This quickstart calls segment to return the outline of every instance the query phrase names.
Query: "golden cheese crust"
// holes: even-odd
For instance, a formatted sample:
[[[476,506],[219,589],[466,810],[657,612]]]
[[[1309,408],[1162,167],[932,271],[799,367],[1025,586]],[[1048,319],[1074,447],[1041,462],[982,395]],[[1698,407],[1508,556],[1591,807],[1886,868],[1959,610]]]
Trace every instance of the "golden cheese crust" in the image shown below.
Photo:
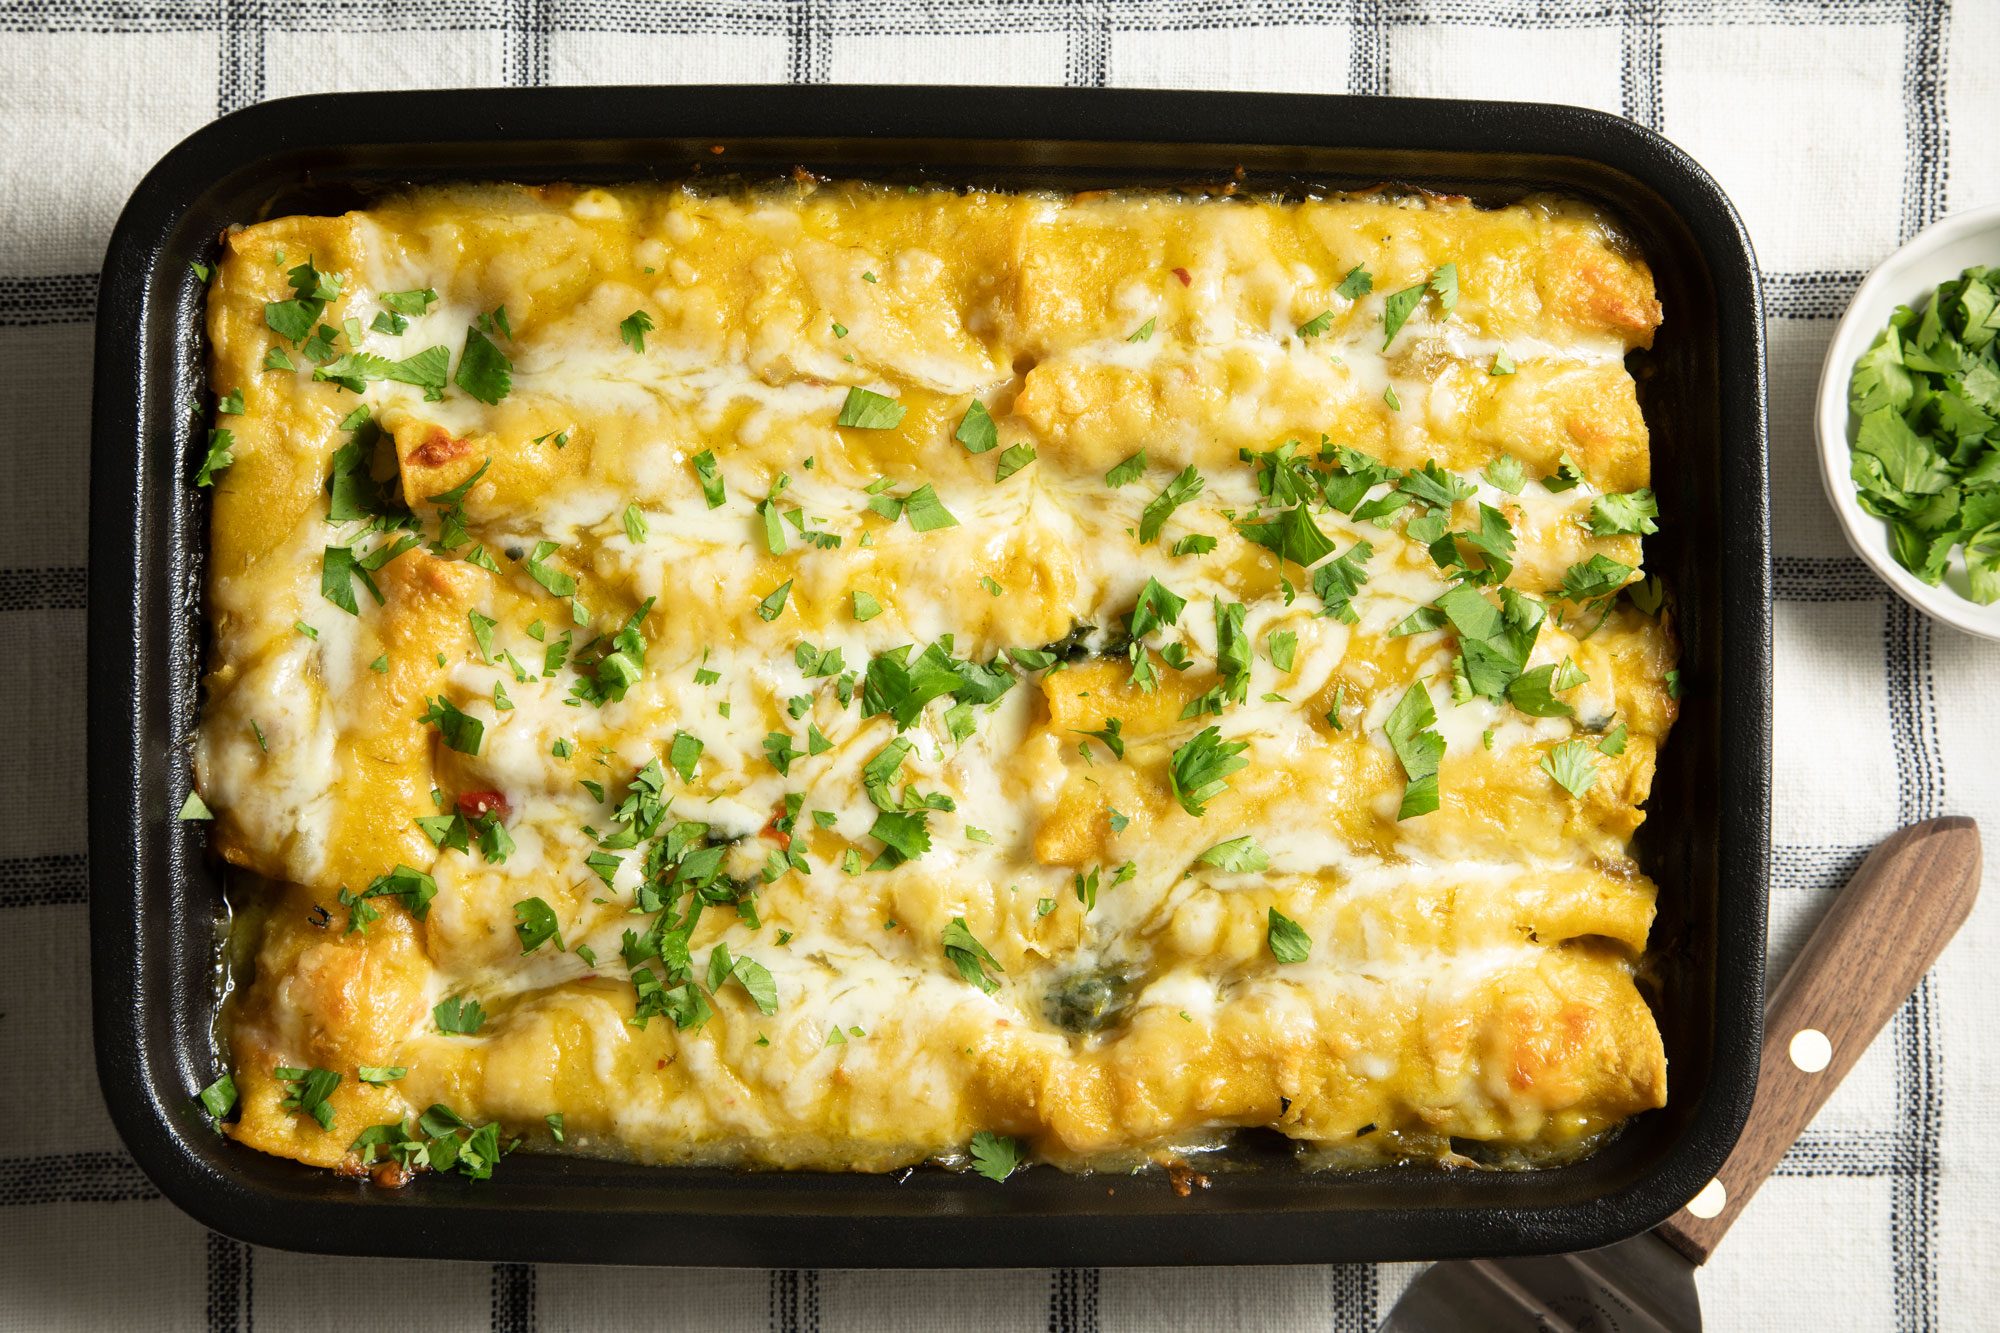
[[[213,647],[195,773],[242,901],[224,1034],[241,1106],[229,1132],[264,1151],[346,1169],[479,1163],[464,1135],[643,1160],[873,1170],[960,1157],[984,1133],[1067,1168],[1165,1158],[1267,1126],[1329,1161],[1574,1153],[1667,1095],[1661,1037],[1635,982],[1656,895],[1629,850],[1673,711],[1673,638],[1639,557],[1653,518],[1647,432],[1624,360],[1660,323],[1650,272],[1604,216],[1553,198],[1493,209],[1433,196],[1271,199],[968,193],[805,181],[745,189],[427,188],[343,217],[288,217],[231,233],[208,307],[230,461],[216,473],[208,595]]]

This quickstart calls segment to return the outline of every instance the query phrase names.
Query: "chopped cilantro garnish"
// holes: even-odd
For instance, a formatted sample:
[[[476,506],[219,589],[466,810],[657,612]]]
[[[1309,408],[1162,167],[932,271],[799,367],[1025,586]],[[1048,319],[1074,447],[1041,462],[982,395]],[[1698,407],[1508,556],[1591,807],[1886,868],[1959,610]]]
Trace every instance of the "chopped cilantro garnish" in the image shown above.
[[[1267,649],[1272,662],[1280,671],[1289,672],[1295,668],[1297,637],[1296,632],[1288,630],[1271,632],[1267,640]]]
[[[1618,756],[1624,753],[1627,743],[1627,726],[1621,722],[1603,736],[1597,746],[1599,752],[1609,756]]]
[[[1337,296],[1350,301],[1354,301],[1373,290],[1373,276],[1361,265],[1356,265],[1348,271],[1336,291]]]
[[[628,504],[623,514],[623,526],[629,542],[635,546],[641,545],[647,540],[649,533],[649,525],[644,514],[636,504]]]
[[[964,916],[951,918],[942,933],[943,949],[946,957],[956,968],[963,979],[989,994],[999,990],[999,982],[988,975],[984,969],[989,966],[996,972],[1005,972],[1003,968],[972,933]]]
[[[478,1001],[460,996],[450,996],[433,1008],[434,1022],[441,1032],[457,1035],[475,1035],[483,1025],[486,1015]]]
[[[1274,958],[1281,964],[1301,963],[1307,961],[1311,947],[1311,939],[1305,930],[1294,921],[1280,913],[1274,906],[1267,909],[1267,943]]]
[[[1428,282],[1421,282],[1391,294],[1386,298],[1383,315],[1384,339],[1383,347],[1386,349],[1420,304],[1428,289]]]
[[[423,389],[427,400],[438,401],[443,397],[449,363],[449,351],[444,345],[436,345],[408,358],[394,361],[371,353],[349,352],[314,370],[313,380],[334,383],[351,392],[364,393],[368,382],[383,380],[407,384]]]
[[[858,387],[850,387],[836,422],[837,426],[860,429],[884,430],[897,428],[905,414],[905,406],[892,398]]]
[[[403,291],[378,293],[377,299],[385,308],[398,314],[409,316],[422,316],[438,298],[437,291],[427,288]]]
[[[1487,481],[1498,489],[1512,495],[1519,495],[1526,484],[1526,473],[1521,461],[1512,454],[1501,454],[1486,466],[1482,474]]]
[[[1017,1140],[982,1130],[976,1133],[971,1142],[970,1153],[974,1171],[996,1182],[1004,1182],[1020,1165],[1023,1150]]]
[[[1412,684],[1385,722],[1384,731],[1391,747],[1405,771],[1407,782],[1397,817],[1402,820],[1433,811],[1439,807],[1438,773],[1445,746],[1443,738],[1433,728],[1436,715],[1423,681]]]
[[[1179,507],[1193,500],[1204,489],[1205,480],[1193,465],[1189,465],[1167,484],[1159,496],[1147,504],[1142,512],[1138,536],[1141,544],[1148,544],[1155,540],[1168,517]]]
[[[1238,523],[1238,532],[1247,539],[1271,550],[1283,561],[1291,561],[1308,568],[1334,551],[1334,545],[1317,526],[1303,502],[1279,511],[1275,518],[1266,521]]]
[[[1596,765],[1589,755],[1594,748],[1588,740],[1577,738],[1559,743],[1543,756],[1539,767],[1574,797],[1583,797],[1594,783],[1597,775]]]
[[[888,869],[920,856],[931,848],[926,812],[895,812],[885,811],[878,814],[868,833],[884,844],[884,849],[870,865],[869,870]]]
[[[1253,836],[1246,835],[1219,843],[1202,852],[1196,859],[1197,863],[1213,866],[1225,873],[1243,873],[1266,869],[1269,865],[1269,856],[1258,844]]]
[[[1127,337],[1126,341],[1134,343],[1142,343],[1150,340],[1156,328],[1156,317],[1150,317],[1140,327]]]
[[[1129,622],[1129,633],[1134,638],[1140,638],[1158,627],[1175,625],[1187,602],[1153,578],[1149,578],[1140,593]]]
[[[484,727],[481,720],[462,711],[445,696],[441,695],[434,699],[427,698],[427,710],[420,718],[420,722],[436,724],[441,736],[448,748],[464,753],[476,755],[480,751]]]
[[[1358,620],[1350,602],[1369,578],[1363,567],[1375,552],[1367,541],[1359,541],[1342,556],[1319,565],[1313,572],[1312,590],[1323,602],[1323,613],[1348,623]]]
[[[205,821],[213,819],[213,813],[197,792],[191,790],[179,810],[178,819],[185,821]]]
[[[995,479],[996,484],[1007,479],[1036,460],[1037,452],[1031,445],[1019,443],[1009,447],[1002,453],[997,461]]]
[[[474,398],[489,405],[497,405],[512,390],[511,363],[493,341],[475,327],[468,326],[466,339],[454,381],[457,386]]]
[[[1208,802],[1226,790],[1228,776],[1248,766],[1248,761],[1240,757],[1250,746],[1244,741],[1223,742],[1218,727],[1211,725],[1174,750],[1169,767],[1170,787],[1175,798],[1191,816],[1203,816]]]
[[[691,459],[708,508],[713,509],[721,506],[726,501],[724,483],[719,474],[717,462],[712,452],[705,450]]]
[[[635,310],[620,322],[618,328],[621,341],[635,352],[641,354],[645,353],[645,335],[656,327],[652,317],[642,310]]]
[[[959,522],[945,507],[930,484],[926,483],[903,499],[903,516],[917,532],[926,532],[956,526]]]
[[[1147,465],[1146,451],[1142,449],[1114,466],[1104,475],[1107,486],[1115,489],[1139,480],[1144,475]]]
[[[1862,509],[1888,522],[1891,549],[1899,563],[1929,585],[1943,582],[1955,551],[1962,551],[1966,582],[1952,586],[1978,604],[2000,601],[2000,415],[2000,274],[1977,266],[1940,285],[1922,311],[1899,306],[1879,338],[1856,363],[1849,385],[1849,404],[1858,421],[1850,471]]]
[[[1329,309],[1323,311],[1297,327],[1297,335],[1303,339],[1317,338],[1324,335],[1330,330],[1333,318],[1333,311]]]
[[[1593,501],[1590,524],[1593,535],[1602,536],[1625,534],[1634,535],[1652,534],[1657,531],[1658,506],[1653,492],[1646,487],[1629,492],[1603,495]]]
[[[211,429],[208,434],[206,455],[197,473],[196,484],[204,487],[213,485],[216,474],[231,466],[235,461],[233,453],[234,440],[233,433],[227,429]]]
[[[280,1066],[274,1069],[273,1074],[284,1086],[287,1095],[280,1102],[280,1106],[309,1115],[325,1130],[331,1130],[335,1115],[328,1099],[341,1080],[341,1074],[322,1068],[297,1069]]]
[[[1125,744],[1122,734],[1122,720],[1116,717],[1108,718],[1104,727],[1096,730],[1076,730],[1075,734],[1094,738],[1102,742],[1115,758],[1123,759],[1125,751]]]
[[[1503,347],[1496,352],[1490,364],[1489,374],[1496,377],[1512,375],[1516,373],[1516,363],[1507,350]]]
[[[997,428],[987,409],[981,401],[973,400],[968,406],[953,436],[970,454],[981,454],[995,448],[998,442]]]
[[[1619,590],[1634,571],[1633,567],[1599,554],[1594,554],[1586,561],[1570,566],[1565,572],[1562,583],[1562,594],[1567,600],[1580,602],[1609,596]]]
[[[537,896],[518,901],[512,906],[516,922],[515,930],[525,956],[553,938],[558,951],[567,951],[555,912],[545,900]]]
[[[794,580],[788,580],[761,600],[757,608],[758,617],[767,622],[775,621],[784,611]]]
[[[1434,271],[1429,282],[1429,290],[1438,297],[1441,312],[1448,315],[1454,310],[1459,294],[1458,275],[1455,263],[1446,263]]]
[[[1214,551],[1218,545],[1215,537],[1203,534],[1191,534],[1178,539],[1171,549],[1171,554],[1177,557],[1189,555],[1203,555]]]

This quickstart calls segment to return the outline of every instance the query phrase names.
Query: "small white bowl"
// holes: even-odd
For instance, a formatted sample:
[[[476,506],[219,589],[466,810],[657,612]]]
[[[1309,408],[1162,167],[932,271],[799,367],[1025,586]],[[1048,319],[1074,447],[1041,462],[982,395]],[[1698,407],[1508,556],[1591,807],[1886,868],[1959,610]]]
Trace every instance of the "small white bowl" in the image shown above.
[[[1860,286],[1837,327],[1822,370],[1816,402],[1816,425],[1823,480],[1828,497],[1854,550],[1902,598],[1932,618],[1973,635],[2000,640],[2000,602],[1981,606],[1962,593],[1966,583],[1962,554],[1955,551],[1942,585],[1928,586],[1898,562],[1891,549],[1887,522],[1861,509],[1850,473],[1852,443],[1858,424],[1848,406],[1848,387],[1854,364],[1885,326],[1897,305],[1921,306],[1938,286],[1977,264],[2000,268],[2000,205],[1957,213],[1930,226],[1877,267]]]

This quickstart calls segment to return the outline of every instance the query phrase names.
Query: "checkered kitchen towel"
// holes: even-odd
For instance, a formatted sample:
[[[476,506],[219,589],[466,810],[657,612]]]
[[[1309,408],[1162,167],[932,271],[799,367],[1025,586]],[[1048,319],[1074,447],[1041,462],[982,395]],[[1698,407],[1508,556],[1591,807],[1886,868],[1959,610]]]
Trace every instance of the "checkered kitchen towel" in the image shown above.
[[[1868,267],[1944,212],[2000,199],[2000,2],[1973,0],[1000,0],[0,0],[0,644],[0,730],[9,750],[0,792],[0,1329],[262,1327],[849,1329],[1372,1329],[1414,1270],[1398,1267],[952,1274],[612,1271],[556,1266],[330,1261],[252,1248],[208,1234],[158,1197],[117,1143],[92,1077],[86,986],[84,778],[86,422],[96,268],[125,195],[160,154],[207,120],[264,98],[321,90],[592,82],[924,81],[1300,90],[1551,100],[1607,108],[1667,133],[1716,174],[1746,216],[1764,267],[1770,319],[1777,663],[1773,964],[1782,968],[1869,843],[1917,817],[1968,812],[2000,831],[2000,650],[1934,627],[1891,596],[1844,547],[1817,481],[1808,403],[1832,320]],[[2000,886],[1992,885],[1965,935],[1856,1071],[1700,1277],[1712,1328],[1991,1328],[1999,1294],[2000,1170],[1987,1136],[2000,1095]]]

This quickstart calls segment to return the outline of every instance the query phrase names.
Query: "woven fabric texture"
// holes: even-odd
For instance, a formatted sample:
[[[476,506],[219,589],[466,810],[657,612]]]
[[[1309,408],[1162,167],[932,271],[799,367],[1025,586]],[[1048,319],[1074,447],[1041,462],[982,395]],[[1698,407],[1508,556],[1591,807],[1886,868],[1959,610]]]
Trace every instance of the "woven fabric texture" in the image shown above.
[[[1933,625],[1895,599],[1845,547],[1818,481],[1809,404],[1833,321],[1868,268],[1944,213],[2000,199],[2000,3],[1889,0],[789,0],[0,0],[0,637],[0,729],[13,751],[0,784],[0,1330],[284,1328],[850,1330],[1373,1329],[1416,1269],[1410,1266],[953,1273],[730,1272],[329,1260],[260,1249],[209,1234],[161,1199],[121,1147],[100,1102],[89,1048],[84,797],[86,450],[96,273],[122,201],[157,157],[204,122],[260,100],[308,91],[588,83],[887,81],[1284,90],[1543,100],[1598,106],[1666,133],[1715,174],[1746,217],[1763,267],[1770,336],[1777,685],[1772,964],[1782,969],[1870,843],[1914,818],[1965,812],[2000,829],[2000,649]],[[1985,1141],[2000,1094],[2000,1050],[1986,1025],[2000,1006],[2000,887],[1784,1163],[1699,1279],[1711,1328],[1920,1329],[1992,1327],[2000,1230],[2000,1165]]]

